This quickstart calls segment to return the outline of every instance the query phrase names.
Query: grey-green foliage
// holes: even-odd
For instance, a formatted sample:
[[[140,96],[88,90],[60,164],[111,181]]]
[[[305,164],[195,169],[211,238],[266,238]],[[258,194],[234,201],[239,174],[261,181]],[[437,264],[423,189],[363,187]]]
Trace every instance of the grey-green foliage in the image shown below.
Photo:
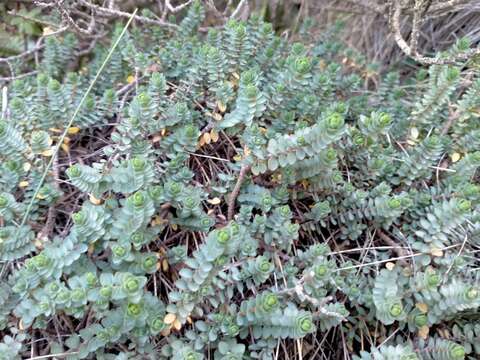
[[[137,27],[126,35],[69,129],[64,128],[109,49],[101,40],[78,72],[65,72],[77,43],[73,35],[60,35],[47,41],[36,75],[10,84],[7,116],[0,121],[0,327],[4,335],[0,353],[13,359],[29,353],[41,333],[53,353],[69,352],[70,359],[204,359],[272,359],[299,346],[307,352],[326,339],[342,344],[361,359],[463,359],[465,355],[478,355],[478,309],[480,305],[477,258],[480,232],[478,169],[480,165],[478,109],[478,73],[472,68],[473,84],[467,91],[457,86],[463,76],[459,65],[430,67],[427,82],[403,87],[395,74],[389,74],[377,92],[363,93],[359,73],[350,74],[335,59],[341,48],[324,41],[318,44],[289,43],[255,14],[245,21],[229,20],[222,29],[199,32],[207,10],[200,1],[193,1],[175,29]],[[61,145],[52,169],[47,169],[55,145]],[[125,89],[125,79],[136,73],[135,84]],[[57,144],[62,131],[68,132],[63,144]],[[111,37],[118,36],[120,27],[115,25]],[[450,340],[444,330],[452,328]]]

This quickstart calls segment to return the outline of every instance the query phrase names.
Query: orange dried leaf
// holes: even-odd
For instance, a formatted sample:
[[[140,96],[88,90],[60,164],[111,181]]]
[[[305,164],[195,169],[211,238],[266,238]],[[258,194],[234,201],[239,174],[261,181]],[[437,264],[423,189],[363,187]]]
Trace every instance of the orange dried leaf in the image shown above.
[[[169,336],[171,331],[170,332],[170,328],[167,328],[163,330],[160,333],[161,335],[167,337],[165,336]]]
[[[92,194],[89,195],[89,200],[92,204],[96,205],[100,205],[102,202],[102,200],[97,198]]]
[[[182,326],[181,322],[177,319],[173,322],[173,328],[178,331],[181,330]]]
[[[428,305],[424,303],[417,303],[415,306],[423,313],[427,313],[428,311]]]
[[[176,315],[171,313],[169,313],[165,316],[164,321],[164,323],[168,325],[173,324],[176,320]]]
[[[211,141],[211,137],[209,133],[204,133],[202,136],[206,144],[210,144]]]
[[[419,337],[421,337],[423,339],[427,339],[429,332],[429,327],[425,325],[421,327],[418,332]]]
[[[436,248],[432,248],[431,251],[431,255],[435,257],[442,257],[443,255],[443,251],[440,249]]]

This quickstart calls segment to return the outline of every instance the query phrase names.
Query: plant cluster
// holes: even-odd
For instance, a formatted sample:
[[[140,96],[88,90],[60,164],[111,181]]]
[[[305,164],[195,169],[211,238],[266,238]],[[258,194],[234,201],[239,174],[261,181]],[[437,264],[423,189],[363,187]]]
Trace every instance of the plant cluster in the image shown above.
[[[480,189],[477,172],[480,162],[480,81],[474,65],[435,65],[402,85],[396,72],[387,75],[375,93],[364,91],[361,74],[347,72],[337,60],[342,46],[328,39],[315,43],[292,42],[276,35],[271,25],[254,15],[246,21],[230,20],[222,30],[211,28],[207,34],[198,31],[206,12],[198,0],[193,2],[176,30],[154,26],[135,28],[126,34],[99,77],[95,77],[110,47],[98,42],[92,59],[86,59],[78,72],[67,72],[77,40],[72,34],[48,38],[36,75],[10,83],[6,115],[0,122],[0,258],[2,265],[0,291],[0,326],[4,339],[0,346],[0,358],[17,359],[24,351],[61,355],[68,359],[275,359],[282,353],[311,359],[349,353],[354,359],[457,360],[480,355],[478,260],[480,241]],[[463,39],[443,57],[462,52],[470,44]],[[99,80],[83,100],[88,87],[94,79]],[[113,30],[113,41],[120,35],[120,27]]]

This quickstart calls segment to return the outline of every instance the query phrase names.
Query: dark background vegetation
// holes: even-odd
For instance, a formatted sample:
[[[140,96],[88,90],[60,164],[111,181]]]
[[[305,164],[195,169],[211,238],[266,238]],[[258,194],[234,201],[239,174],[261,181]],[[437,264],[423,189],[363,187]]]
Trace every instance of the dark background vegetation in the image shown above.
[[[480,40],[480,0],[397,0],[388,2],[377,0],[203,0],[209,10],[206,25],[221,26],[230,15],[234,14],[236,18],[245,18],[252,12],[260,13],[273,24],[279,33],[294,39],[306,19],[314,24],[308,30],[311,36],[318,39],[330,33],[344,41],[347,46],[357,52],[355,60],[347,59],[352,63],[365,66],[364,75],[370,85],[377,83],[377,75],[393,69],[408,73],[423,61],[414,61],[399,47],[392,30],[391,11],[397,4],[401,9],[399,31],[408,43],[414,35],[415,7],[423,6],[420,16],[421,21],[416,32],[418,54],[431,56],[449,47],[459,38],[466,36],[472,41],[473,48]],[[130,0],[126,1],[104,0],[47,0],[43,1],[27,0],[7,0],[0,2],[0,74],[5,78],[19,75],[16,71],[27,70],[22,52],[33,50],[41,44],[42,36],[59,29],[58,24],[67,26],[69,31],[75,31],[82,38],[83,50],[82,55],[87,54],[93,42],[101,41],[106,28],[119,18],[118,13],[129,13],[138,7],[140,13],[151,19],[161,19],[166,22],[176,21],[183,16],[188,0]],[[93,7],[111,9],[108,14],[95,11]],[[17,68],[18,60],[22,60],[23,69]],[[33,61],[34,53],[28,58]]]

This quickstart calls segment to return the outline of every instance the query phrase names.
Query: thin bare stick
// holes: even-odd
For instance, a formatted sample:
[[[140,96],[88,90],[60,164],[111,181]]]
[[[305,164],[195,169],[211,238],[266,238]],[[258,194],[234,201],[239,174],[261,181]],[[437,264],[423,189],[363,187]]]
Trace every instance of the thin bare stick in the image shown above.
[[[230,17],[232,19],[236,18],[236,17],[240,12],[240,11],[246,3],[246,0],[241,0],[237,7],[236,8],[232,13]],[[248,7],[248,4],[247,5]]]
[[[37,236],[37,239],[42,242],[45,242],[49,240],[49,237],[55,226],[55,222],[57,213],[56,207],[54,202],[49,208],[46,219],[45,224]],[[56,190],[60,191],[60,187],[58,182],[60,175],[58,161],[58,157],[55,155],[52,167],[54,181],[53,185]]]
[[[353,269],[360,268],[368,266],[377,265],[385,263],[403,259],[411,258],[424,255],[427,255],[428,253],[421,252],[419,253],[415,253],[401,257],[395,257],[383,260],[373,261],[373,262],[356,265],[349,266],[341,268],[336,269],[335,272],[339,272],[340,271]],[[442,251],[451,249],[459,246],[462,244],[456,244],[454,245],[448,246],[441,249]]]
[[[441,134],[442,136],[446,135],[451,127],[460,116],[460,113],[458,112],[453,112],[449,117],[447,121],[443,127],[441,131]]]
[[[2,120],[6,118],[7,114],[8,104],[8,89],[5,85],[2,89],[2,103],[1,118]]]
[[[403,248],[398,246],[397,242],[390,237],[380,229],[376,229],[376,233],[386,244],[391,246],[393,251],[397,254],[400,259],[398,260],[399,262],[402,266],[406,266],[408,265],[406,261],[403,258],[408,255],[407,251]]]
[[[53,32],[44,35],[39,38],[36,44],[33,48],[23,52],[19,54],[4,58],[0,58],[0,63],[4,62],[7,63],[11,61],[20,59],[29,55],[37,53],[39,50],[43,49],[44,45],[43,46],[42,42],[46,37],[60,34],[68,29],[68,26],[64,26],[59,28]]]
[[[79,0],[81,4],[86,6],[96,11],[99,16],[103,16],[125,18],[130,18],[131,14],[122,11],[110,9],[93,4],[85,0]],[[177,24],[170,23],[166,21],[155,19],[148,18],[143,16],[135,15],[134,20],[142,23],[156,25],[164,26],[174,28],[178,28]]]
[[[56,357],[66,357],[72,355],[78,354],[78,352],[74,351],[76,352],[68,352],[53,354],[51,354],[39,356],[29,358],[29,360],[33,360],[48,359]]]
[[[19,79],[34,75],[35,75],[39,72],[35,70],[36,71],[33,71],[17,75],[9,77],[0,77],[0,81],[3,82],[8,82]]]
[[[243,182],[246,175],[250,170],[251,166],[249,165],[242,165],[237,181],[233,190],[228,200],[228,210],[227,217],[228,221],[232,220],[234,215],[235,205],[236,199],[240,191]]]
[[[57,10],[58,9],[62,16],[62,18],[66,20],[66,22],[70,24],[74,31],[80,35],[92,36],[93,29],[84,29],[79,26],[71,17],[69,12],[67,11],[59,0],[55,0],[56,6]]]

